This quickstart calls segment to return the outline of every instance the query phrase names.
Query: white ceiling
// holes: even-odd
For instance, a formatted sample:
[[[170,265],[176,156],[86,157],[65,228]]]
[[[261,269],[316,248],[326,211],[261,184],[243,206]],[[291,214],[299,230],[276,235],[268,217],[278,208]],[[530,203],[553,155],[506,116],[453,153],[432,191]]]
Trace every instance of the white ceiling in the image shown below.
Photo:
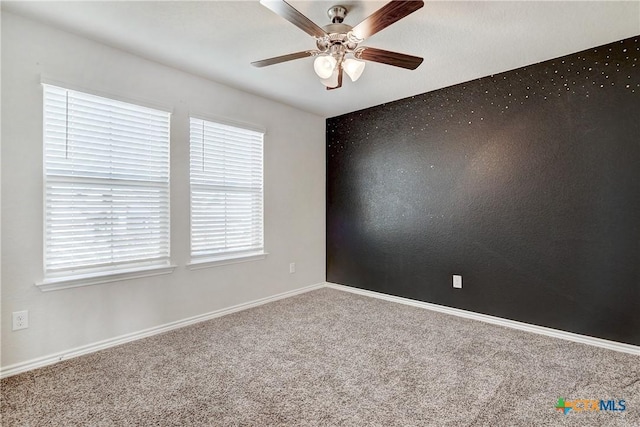
[[[334,116],[520,67],[640,34],[640,2],[477,1],[473,2],[427,1],[422,9],[373,36],[361,44],[424,57],[424,63],[414,72],[369,61],[362,77],[354,84],[346,78],[343,88],[327,92],[313,72],[311,57],[263,68],[252,68],[251,61],[315,48],[314,39],[255,1],[146,1],[2,2],[2,9],[36,19],[140,56],[326,117]],[[290,1],[292,5],[322,27],[330,22],[325,11],[334,4],[342,4],[350,10],[345,22],[353,26],[387,2],[383,1]]]

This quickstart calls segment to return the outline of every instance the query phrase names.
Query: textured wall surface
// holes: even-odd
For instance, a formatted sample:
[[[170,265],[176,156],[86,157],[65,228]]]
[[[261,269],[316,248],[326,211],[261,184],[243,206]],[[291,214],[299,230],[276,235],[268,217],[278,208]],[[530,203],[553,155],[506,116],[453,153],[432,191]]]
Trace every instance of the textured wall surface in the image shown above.
[[[327,120],[327,281],[334,282],[602,338],[640,345],[640,60],[639,36],[575,54]],[[464,289],[452,289],[451,274],[463,274]]]

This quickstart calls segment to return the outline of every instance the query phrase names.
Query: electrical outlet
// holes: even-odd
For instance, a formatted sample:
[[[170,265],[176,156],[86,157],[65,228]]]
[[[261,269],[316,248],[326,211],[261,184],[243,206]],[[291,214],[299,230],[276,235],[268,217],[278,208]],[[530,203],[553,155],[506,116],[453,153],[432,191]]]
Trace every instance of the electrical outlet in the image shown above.
[[[289,266],[289,270],[290,274],[296,273],[295,272],[296,270],[295,263],[290,263]]]
[[[453,287],[456,288],[461,289],[462,287],[462,276],[460,275],[453,275]]]
[[[12,312],[12,330],[14,331],[28,328],[28,310]]]

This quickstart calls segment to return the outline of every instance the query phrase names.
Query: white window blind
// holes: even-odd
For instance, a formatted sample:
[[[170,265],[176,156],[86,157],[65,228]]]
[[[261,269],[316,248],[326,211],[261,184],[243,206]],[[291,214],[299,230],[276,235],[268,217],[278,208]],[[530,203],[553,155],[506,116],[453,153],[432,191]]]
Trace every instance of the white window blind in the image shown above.
[[[191,256],[193,261],[221,258],[230,258],[262,253],[263,249],[263,133],[255,131],[199,119],[190,118],[190,172],[191,194]]]
[[[49,85],[44,85],[45,240],[45,278],[67,277],[107,274],[169,265],[169,113]]]

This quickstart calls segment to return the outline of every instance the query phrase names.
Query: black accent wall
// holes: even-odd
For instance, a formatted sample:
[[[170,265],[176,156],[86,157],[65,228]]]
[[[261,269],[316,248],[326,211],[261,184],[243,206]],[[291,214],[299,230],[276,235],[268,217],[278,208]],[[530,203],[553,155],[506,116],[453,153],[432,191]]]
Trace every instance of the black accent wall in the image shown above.
[[[327,119],[327,281],[636,345],[640,344],[640,36],[567,56],[337,117]],[[463,275],[463,289],[452,289],[452,274]]]

